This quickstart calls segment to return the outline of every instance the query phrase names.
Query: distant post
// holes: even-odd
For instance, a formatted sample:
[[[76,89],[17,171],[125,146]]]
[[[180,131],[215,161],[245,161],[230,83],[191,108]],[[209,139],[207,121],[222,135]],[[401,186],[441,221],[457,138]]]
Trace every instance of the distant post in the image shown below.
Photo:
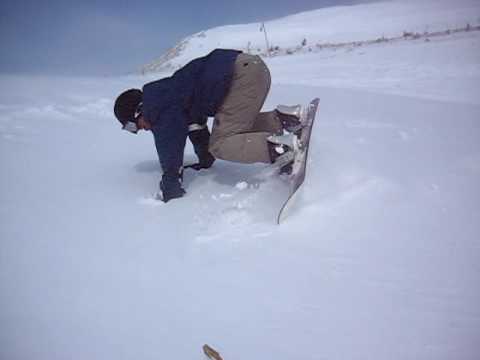
[[[261,31],[263,31],[265,38],[267,54],[268,58],[270,55],[270,48],[268,40],[266,28],[264,23],[263,21],[260,30]]]

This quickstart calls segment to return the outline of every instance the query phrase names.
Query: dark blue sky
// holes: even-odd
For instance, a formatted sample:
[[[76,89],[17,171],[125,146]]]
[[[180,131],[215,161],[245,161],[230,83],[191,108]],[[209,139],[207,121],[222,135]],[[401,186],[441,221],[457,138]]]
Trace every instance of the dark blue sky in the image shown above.
[[[150,0],[66,1],[54,0],[44,1],[16,0],[0,0],[0,39],[1,43],[0,66],[0,73],[56,73],[80,75],[100,75],[123,74],[134,71],[147,62],[157,57],[184,37],[196,32],[220,25],[256,22],[288,15],[297,12],[335,5],[344,5],[372,1],[368,0],[239,0],[234,1],[220,0],[185,1],[179,0],[160,1]]]

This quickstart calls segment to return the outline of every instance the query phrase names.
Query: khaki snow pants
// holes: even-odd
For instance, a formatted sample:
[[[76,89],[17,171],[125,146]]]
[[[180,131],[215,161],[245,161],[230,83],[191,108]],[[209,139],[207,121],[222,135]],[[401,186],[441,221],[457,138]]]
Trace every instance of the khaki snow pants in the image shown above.
[[[217,158],[230,161],[245,163],[264,162],[271,163],[267,142],[267,137],[273,134],[282,134],[281,122],[276,115],[276,111],[260,112],[269,91],[271,83],[270,71],[260,57],[241,53],[236,59],[232,83],[223,103],[215,115],[209,147],[209,151]]]

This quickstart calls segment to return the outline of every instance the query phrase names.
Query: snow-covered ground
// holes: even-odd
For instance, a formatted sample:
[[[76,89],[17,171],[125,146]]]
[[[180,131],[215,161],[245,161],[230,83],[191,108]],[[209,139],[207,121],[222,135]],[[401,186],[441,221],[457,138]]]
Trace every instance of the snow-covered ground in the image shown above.
[[[280,226],[275,225],[275,214],[286,193],[286,184],[261,165],[241,165],[218,160],[210,171],[185,172],[186,197],[164,204],[151,199],[161,175],[151,134],[133,136],[121,130],[112,113],[113,102],[118,92],[159,77],[83,78],[1,76],[0,92],[0,359],[202,359],[201,346],[206,342],[220,351],[225,360],[256,359],[477,359],[480,353],[480,102],[480,31],[423,41],[412,41],[268,59],[274,81],[265,108],[269,109],[279,103],[303,103],[318,95],[321,102],[313,139],[309,169],[302,196],[290,217]],[[184,162],[196,160],[188,146]]]

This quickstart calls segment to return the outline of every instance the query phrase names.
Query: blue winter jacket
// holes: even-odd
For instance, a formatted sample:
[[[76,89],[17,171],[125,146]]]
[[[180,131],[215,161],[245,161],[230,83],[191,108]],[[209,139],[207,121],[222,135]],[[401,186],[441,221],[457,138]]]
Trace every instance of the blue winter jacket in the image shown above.
[[[208,116],[214,116],[225,97],[231,84],[233,73],[234,63],[240,51],[232,50],[217,49],[204,57],[195,59],[174,73],[171,77],[165,78],[146,84],[143,88],[143,117],[152,124],[152,130],[159,159],[164,173],[162,181],[166,182],[175,180],[177,182],[179,170],[183,163],[184,148],[188,134],[188,125],[194,123],[205,124]]]

